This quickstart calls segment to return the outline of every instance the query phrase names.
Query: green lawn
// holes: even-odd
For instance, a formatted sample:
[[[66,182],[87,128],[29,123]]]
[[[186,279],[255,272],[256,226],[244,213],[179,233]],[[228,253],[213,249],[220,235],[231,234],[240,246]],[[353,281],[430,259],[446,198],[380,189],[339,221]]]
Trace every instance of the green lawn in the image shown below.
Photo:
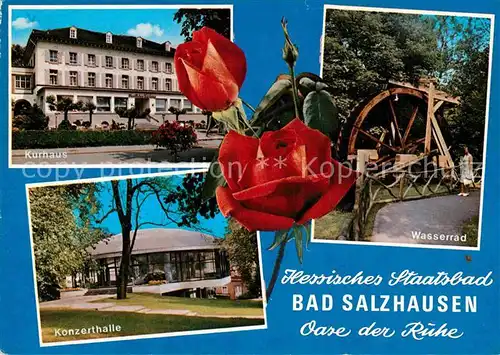
[[[464,222],[462,226],[462,233],[467,235],[466,244],[471,247],[477,247],[478,245],[478,238],[479,220],[479,216],[475,216],[470,219]]]
[[[353,216],[353,212],[344,212],[335,210],[320,218],[315,220],[314,227],[314,237],[320,239],[337,240],[340,235],[346,231]]]
[[[41,310],[40,313],[43,343],[100,338],[107,338],[119,336],[151,334],[156,334],[174,332],[247,326],[260,325],[264,324],[264,319],[226,318],[210,318],[183,316],[165,315],[146,314],[122,312],[106,312],[78,310]],[[103,327],[111,324],[121,327],[121,331],[112,333],[88,334],[82,335],[62,336],[56,335],[56,329],[60,332],[64,329],[74,329],[89,328],[93,326],[98,326]]]
[[[95,301],[96,302],[111,302],[117,305],[140,305],[150,309],[171,309],[188,310],[203,315],[225,315],[248,316],[264,316],[262,302],[249,300],[208,299],[175,297],[163,296],[158,294],[140,293],[127,294],[126,300],[117,300],[116,297]]]

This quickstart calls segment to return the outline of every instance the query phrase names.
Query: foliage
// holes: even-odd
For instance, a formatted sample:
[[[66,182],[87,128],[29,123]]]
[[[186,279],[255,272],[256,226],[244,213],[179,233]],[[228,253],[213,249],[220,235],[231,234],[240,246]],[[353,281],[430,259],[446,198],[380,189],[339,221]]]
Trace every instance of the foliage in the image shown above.
[[[12,139],[13,149],[30,149],[84,147],[135,145],[145,145],[150,144],[153,131],[149,130],[134,130],[126,131],[122,130],[110,131],[101,131],[97,130],[81,131],[54,130],[50,131],[30,130],[12,132]]]
[[[128,119],[128,125],[127,129],[130,130],[134,128],[135,124],[135,119],[139,116],[139,112],[138,108],[134,107],[131,107],[125,111],[125,117],[129,118]]]
[[[30,209],[36,272],[37,276],[38,295],[41,300],[50,300],[58,297],[58,291],[66,276],[81,270],[84,266],[87,255],[85,249],[103,238],[103,233],[78,224],[73,212],[73,207],[71,193],[63,187],[42,187],[29,190]]]
[[[176,121],[180,120],[179,119],[179,116],[187,113],[186,109],[180,109],[172,106],[167,110],[176,116]]]
[[[52,111],[59,111],[64,113],[64,120],[68,122],[68,112],[74,110],[82,110],[84,104],[80,101],[76,102],[73,102],[73,99],[68,97],[61,97],[58,101],[52,94],[46,97],[46,101],[49,105],[49,109]]]
[[[158,130],[153,133],[152,142],[157,146],[166,148],[176,159],[178,153],[191,149],[197,141],[197,136],[192,126],[179,124],[176,120],[173,122],[166,122],[161,125]]]
[[[324,49],[324,79],[331,86],[335,104],[339,109],[341,117],[346,119],[351,111],[356,105],[375,93],[379,92],[390,79],[399,81],[415,83],[419,77],[432,73],[440,67],[440,54],[436,51],[437,41],[433,28],[434,24],[424,19],[419,15],[340,10],[328,10],[326,14]]]
[[[18,44],[13,44],[11,47],[11,54],[12,66],[15,67],[23,67],[24,65],[24,56],[26,48]]]
[[[147,274],[144,280],[146,283],[150,283],[152,281],[164,281],[166,280],[165,275],[165,273],[161,271],[157,271],[155,272],[151,272]]]
[[[181,35],[185,37],[185,41],[191,41],[193,32],[200,29],[205,26],[213,29],[218,33],[230,39],[231,33],[231,13],[230,9],[180,9],[174,14],[174,19],[178,24],[182,23],[181,28]]]
[[[84,103],[83,103],[81,107],[81,110],[85,112],[89,112],[89,118],[90,126],[92,126],[92,120],[93,114],[97,108],[95,104],[93,102],[89,101]]]
[[[13,127],[24,130],[44,130],[48,128],[49,119],[36,104],[22,110],[20,115],[15,116],[13,120]]]
[[[225,238],[222,245],[225,250],[227,250],[230,263],[237,271],[241,276],[244,283],[248,285],[249,293],[252,297],[258,297],[261,293],[259,254],[257,236],[256,232],[250,232],[240,225],[237,221],[230,219],[226,230]]]
[[[60,130],[72,130],[77,129],[68,121],[70,120],[63,120],[59,123],[58,128]]]
[[[215,218],[215,215],[219,212],[215,198],[211,198],[207,200],[204,199],[202,194],[206,173],[196,173],[194,174],[186,174],[183,179],[182,184],[178,185],[175,190],[169,193],[165,199],[165,203],[173,203],[177,201],[177,210],[182,214],[182,218],[178,224],[180,226],[188,226],[198,224],[200,216],[206,219]]]

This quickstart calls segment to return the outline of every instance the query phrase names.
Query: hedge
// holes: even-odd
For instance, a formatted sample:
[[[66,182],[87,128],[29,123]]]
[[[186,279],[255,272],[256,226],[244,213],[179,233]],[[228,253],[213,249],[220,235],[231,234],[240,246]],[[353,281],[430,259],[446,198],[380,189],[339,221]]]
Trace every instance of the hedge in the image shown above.
[[[51,130],[42,131],[31,130],[26,130],[22,131],[16,131],[12,132],[12,149],[30,149],[86,147],[132,145],[145,145],[152,144],[152,136],[153,130],[131,130],[99,131]]]

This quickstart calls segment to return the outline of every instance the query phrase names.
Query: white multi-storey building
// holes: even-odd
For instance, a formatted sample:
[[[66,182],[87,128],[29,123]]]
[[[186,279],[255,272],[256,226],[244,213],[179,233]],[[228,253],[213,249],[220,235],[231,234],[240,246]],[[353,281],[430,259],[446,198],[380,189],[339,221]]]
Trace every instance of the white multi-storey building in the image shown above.
[[[30,104],[38,104],[51,119],[51,126],[56,125],[55,112],[50,111],[46,98],[53,95],[57,100],[68,96],[75,102],[80,101],[85,102],[92,101],[97,107],[95,117],[97,122],[117,117],[116,109],[127,109],[135,106],[141,112],[150,109],[150,115],[157,118],[157,122],[168,113],[169,107],[184,108],[190,113],[198,113],[202,111],[193,106],[179,91],[173,61],[175,51],[170,42],[158,43],[138,37],[101,33],[73,27],[45,31],[33,30],[28,40],[22,67],[12,67],[12,100],[14,105],[26,101]],[[83,113],[73,112],[69,115],[72,121],[85,117]]]

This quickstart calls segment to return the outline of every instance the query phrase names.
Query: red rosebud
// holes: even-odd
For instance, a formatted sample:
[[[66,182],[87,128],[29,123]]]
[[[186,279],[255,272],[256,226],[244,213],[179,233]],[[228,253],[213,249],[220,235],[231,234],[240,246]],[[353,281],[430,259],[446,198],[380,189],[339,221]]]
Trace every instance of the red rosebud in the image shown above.
[[[299,119],[295,119],[279,131],[264,133],[261,139],[246,136],[230,131],[223,140],[219,153],[219,162],[228,187],[218,187],[216,191],[217,202],[223,215],[233,217],[249,230],[278,230],[289,229],[294,224],[303,224],[312,219],[318,218],[332,211],[356,181],[359,174],[331,158],[331,140],[319,131],[306,126]]]
[[[246,74],[246,60],[243,51],[229,40],[208,27],[203,27],[202,29],[193,33],[193,40],[180,45],[176,49],[174,61],[180,91],[196,106],[203,110],[212,111],[222,111],[228,108],[237,98]]]

